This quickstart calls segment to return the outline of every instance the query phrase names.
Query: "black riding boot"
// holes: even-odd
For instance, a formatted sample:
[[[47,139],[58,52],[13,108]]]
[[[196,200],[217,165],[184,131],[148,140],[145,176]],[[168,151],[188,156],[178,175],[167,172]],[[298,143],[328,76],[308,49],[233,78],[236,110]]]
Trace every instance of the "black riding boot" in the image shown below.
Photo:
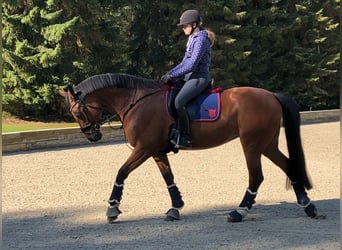
[[[173,138],[172,137],[171,142],[176,145],[176,147],[183,148],[188,148],[192,146],[191,142],[190,131],[190,127],[188,114],[185,107],[182,107],[178,109],[177,108],[178,125],[177,127],[179,131],[179,135],[175,138]]]

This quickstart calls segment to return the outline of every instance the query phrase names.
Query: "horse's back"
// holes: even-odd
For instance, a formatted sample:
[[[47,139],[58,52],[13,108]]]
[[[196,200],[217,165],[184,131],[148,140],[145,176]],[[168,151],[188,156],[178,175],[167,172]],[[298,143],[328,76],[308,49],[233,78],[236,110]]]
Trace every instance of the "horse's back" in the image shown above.
[[[259,117],[272,115],[276,115],[281,116],[281,107],[279,103],[272,92],[264,89],[251,87],[236,87],[223,91],[221,96],[222,104],[223,109],[230,110],[230,112],[237,112],[241,115],[245,114],[250,116],[250,118],[254,117],[255,115]]]

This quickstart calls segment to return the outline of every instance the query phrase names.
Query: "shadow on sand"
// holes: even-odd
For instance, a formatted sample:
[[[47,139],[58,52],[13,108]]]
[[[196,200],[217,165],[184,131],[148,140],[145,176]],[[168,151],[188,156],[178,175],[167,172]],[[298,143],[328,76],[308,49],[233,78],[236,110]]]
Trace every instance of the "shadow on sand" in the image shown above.
[[[226,214],[231,207],[208,208],[198,212],[182,214],[182,220],[171,222],[164,221],[163,214],[145,218],[126,217],[123,213],[115,224],[106,224],[104,211],[105,207],[86,207],[82,209],[69,208],[51,211],[33,211],[18,213],[3,213],[3,244],[9,249],[145,249],[339,249],[339,223],[340,207],[338,199],[315,201],[321,219],[312,219],[306,216],[303,210],[292,203],[283,202],[278,204],[264,205],[256,205],[242,223],[227,223]],[[79,220],[86,217],[93,213],[97,213],[103,211],[103,219],[95,220]]]

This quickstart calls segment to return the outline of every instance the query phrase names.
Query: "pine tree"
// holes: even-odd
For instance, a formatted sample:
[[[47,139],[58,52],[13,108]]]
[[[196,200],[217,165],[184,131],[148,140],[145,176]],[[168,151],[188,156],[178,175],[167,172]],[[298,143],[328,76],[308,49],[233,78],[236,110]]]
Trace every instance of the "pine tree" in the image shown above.
[[[99,1],[91,0],[80,1],[74,0],[36,0],[14,1],[6,0],[2,2],[3,68],[3,109],[17,115],[25,116],[30,115],[40,116],[64,114],[63,101],[56,92],[68,83],[77,84],[91,75],[110,72],[124,72],[151,78],[158,78],[182,60],[187,38],[176,24],[183,11],[189,9],[198,9],[202,14],[205,27],[209,28],[216,33],[216,41],[212,51],[211,74],[217,84],[225,88],[236,86],[251,86],[260,87],[276,92],[283,92],[295,98],[303,110],[310,109],[338,107],[339,99],[338,67],[340,62],[339,45],[339,0],[304,0],[300,1],[284,0],[247,1],[243,0],[205,0],[187,1],[153,0],[149,1],[127,0],[113,1],[103,0]]]
[[[226,83],[225,86],[252,86],[264,88],[276,92],[283,92],[295,98],[303,110],[311,108],[338,107],[338,81],[337,73],[339,61],[338,42],[338,8],[334,0],[327,0],[322,6],[321,2],[316,6],[310,2],[302,1],[302,6],[291,1],[246,2],[237,0],[238,1],[228,1],[221,11],[217,11],[215,20],[220,28],[217,32],[219,40],[214,51],[213,63],[215,67],[212,71],[218,79]],[[225,19],[225,24],[219,21]]]
[[[46,114],[56,109],[55,104],[59,103],[56,99],[56,91],[63,80],[63,73],[66,72],[63,68],[67,68],[71,66],[65,59],[65,50],[71,49],[66,38],[77,22],[77,17],[69,18],[66,22],[62,15],[63,11],[60,10],[53,1],[39,1],[37,5],[30,1],[23,2],[3,2],[3,54],[3,107],[4,109],[20,116],[27,115],[36,115],[41,112]]]
[[[340,41],[339,28],[339,8],[338,1],[328,0],[320,3],[320,7],[314,5],[310,6],[315,14],[314,26],[312,30],[312,34],[315,47],[313,64],[316,65],[316,69],[310,72],[310,78],[306,79],[312,98],[308,104],[314,107],[327,108],[332,106],[337,108],[339,105],[339,90],[338,86],[339,72],[338,72],[340,60],[339,45]]]

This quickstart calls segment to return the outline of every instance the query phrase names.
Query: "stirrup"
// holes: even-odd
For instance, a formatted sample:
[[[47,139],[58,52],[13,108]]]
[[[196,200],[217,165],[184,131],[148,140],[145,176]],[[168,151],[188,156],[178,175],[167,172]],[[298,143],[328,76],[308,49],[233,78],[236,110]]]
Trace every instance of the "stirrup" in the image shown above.
[[[172,138],[171,136],[170,141],[173,145],[174,143],[175,148],[179,148],[179,145],[180,135],[179,131],[175,129],[172,134]]]
[[[181,137],[179,132],[176,138],[175,137],[171,139],[171,143],[175,145],[175,148],[191,148],[192,146],[191,141],[189,140],[185,137]]]
[[[169,139],[172,144],[177,144],[177,142],[179,139],[180,133],[178,129],[174,127],[175,128],[172,128],[169,135]]]
[[[192,146],[191,141],[188,140],[184,138],[185,142],[184,140],[181,144],[180,142],[177,146],[178,146],[178,148],[184,149],[193,147]]]

